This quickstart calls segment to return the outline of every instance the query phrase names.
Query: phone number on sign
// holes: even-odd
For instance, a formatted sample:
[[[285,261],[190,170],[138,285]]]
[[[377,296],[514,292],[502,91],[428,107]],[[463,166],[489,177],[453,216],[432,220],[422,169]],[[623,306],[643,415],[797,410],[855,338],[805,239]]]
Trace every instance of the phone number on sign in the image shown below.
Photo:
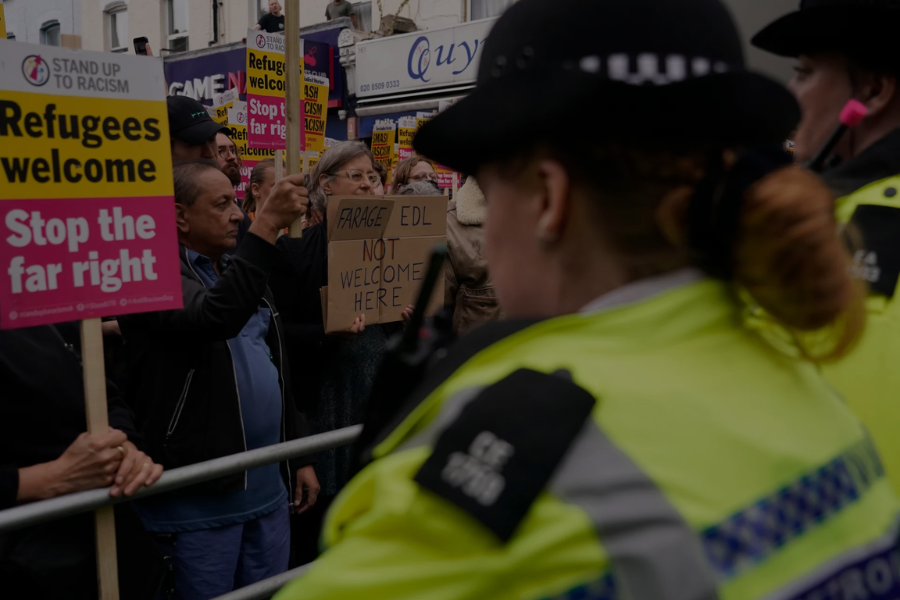
[[[400,80],[390,80],[392,81],[381,82],[370,84],[361,84],[359,92],[362,93],[381,90],[399,88],[400,86]]]

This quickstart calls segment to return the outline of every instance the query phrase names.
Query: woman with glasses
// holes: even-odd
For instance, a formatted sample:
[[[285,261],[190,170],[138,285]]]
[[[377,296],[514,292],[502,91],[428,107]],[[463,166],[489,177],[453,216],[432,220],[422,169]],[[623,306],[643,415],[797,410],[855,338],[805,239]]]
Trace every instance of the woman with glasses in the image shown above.
[[[428,160],[424,158],[413,156],[398,163],[395,176],[393,183],[393,188],[397,194],[402,192],[403,187],[412,182],[427,182],[432,184],[437,191],[436,193],[440,195],[440,191],[437,185],[438,177],[432,163]]]
[[[363,417],[361,404],[368,395],[388,337],[399,326],[395,324],[367,326],[362,314],[348,331],[325,335],[320,289],[328,285],[328,249],[325,217],[330,196],[371,195],[380,178],[375,169],[372,155],[364,143],[347,141],[331,146],[312,170],[309,180],[310,213],[308,217],[314,224],[306,228],[301,239],[280,238],[277,245],[282,250],[282,259],[270,277],[270,284],[285,326],[290,367],[300,408],[308,415],[313,432],[318,433],[357,424]],[[318,468],[322,489],[319,502],[326,504],[349,479],[349,446],[321,453]],[[304,539],[294,541],[310,549],[314,559],[318,532],[314,521],[296,529],[303,532]],[[317,513],[319,520],[324,513],[321,508]],[[315,514],[304,519],[317,519]]]

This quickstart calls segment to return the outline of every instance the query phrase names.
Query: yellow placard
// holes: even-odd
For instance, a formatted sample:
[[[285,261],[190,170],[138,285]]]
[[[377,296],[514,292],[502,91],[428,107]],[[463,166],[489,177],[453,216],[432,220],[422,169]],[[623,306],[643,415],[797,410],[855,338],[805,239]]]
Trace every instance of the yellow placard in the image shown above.
[[[25,92],[5,91],[0,98],[0,137],[9,152],[0,152],[0,199],[98,198],[134,196],[137,185],[144,196],[171,196],[173,187],[166,103],[157,101],[96,99],[89,97],[38,94]]]
[[[283,98],[285,94],[285,64],[284,55],[260,50],[248,49],[247,72],[247,93],[258,95]]]
[[[6,39],[7,36],[6,23],[4,11],[4,7],[2,3],[0,3],[0,34],[2,34],[2,39]]]
[[[323,152],[325,148],[325,137],[327,114],[327,104],[329,91],[328,80],[307,75],[303,86],[304,100],[305,147],[307,151]]]

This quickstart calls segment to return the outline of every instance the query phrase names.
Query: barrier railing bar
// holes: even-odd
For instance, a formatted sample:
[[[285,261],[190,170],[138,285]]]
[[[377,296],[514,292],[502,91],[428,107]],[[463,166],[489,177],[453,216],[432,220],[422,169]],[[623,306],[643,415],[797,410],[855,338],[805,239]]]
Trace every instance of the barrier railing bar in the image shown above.
[[[361,432],[362,424],[295,440],[186,466],[165,472],[161,478],[149,488],[143,488],[130,498],[109,498],[109,488],[100,488],[57,497],[0,511],[0,534],[48,521],[94,510],[103,506],[112,505],[174,490],[194,484],[245,471],[249,469],[306,455],[352,443]]]
[[[314,565],[314,563],[310,563],[283,573],[228,593],[212,600],[266,600],[272,596],[290,581],[302,575]]]

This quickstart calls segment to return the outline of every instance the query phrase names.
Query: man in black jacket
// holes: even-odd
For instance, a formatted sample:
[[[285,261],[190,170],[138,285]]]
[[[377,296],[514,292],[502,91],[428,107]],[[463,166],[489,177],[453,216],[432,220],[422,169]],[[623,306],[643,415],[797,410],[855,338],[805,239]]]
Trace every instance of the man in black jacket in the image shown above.
[[[287,357],[283,351],[283,327],[267,286],[270,271],[279,253],[274,244],[279,232],[304,213],[308,202],[301,176],[289,176],[277,183],[236,253],[238,227],[243,215],[234,201],[233,187],[214,161],[197,160],[176,165],[174,172],[184,306],[181,310],[131,315],[119,319],[128,355],[128,388],[125,396],[133,406],[150,455],[169,469],[305,436],[309,427],[292,399]],[[191,491],[146,500],[137,507],[148,530],[176,533],[173,553],[176,597],[195,600],[215,597],[282,572],[287,569],[289,548],[289,503],[299,512],[314,505],[319,486],[310,459],[293,464],[273,465],[194,487]]]

